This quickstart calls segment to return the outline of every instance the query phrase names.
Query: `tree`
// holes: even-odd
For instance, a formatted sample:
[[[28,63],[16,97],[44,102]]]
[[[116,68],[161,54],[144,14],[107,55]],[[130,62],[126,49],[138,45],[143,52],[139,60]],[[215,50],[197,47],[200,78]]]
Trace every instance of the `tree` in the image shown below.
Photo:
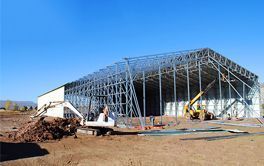
[[[10,110],[11,109],[12,101],[8,100],[5,102],[5,108],[6,110]]]
[[[32,111],[33,109],[33,107],[31,105],[29,108],[29,111]]]
[[[24,106],[19,109],[22,111],[27,111],[28,109],[28,107],[26,106]]]
[[[13,110],[16,111],[20,110],[19,109],[19,106],[15,103],[14,104]]]

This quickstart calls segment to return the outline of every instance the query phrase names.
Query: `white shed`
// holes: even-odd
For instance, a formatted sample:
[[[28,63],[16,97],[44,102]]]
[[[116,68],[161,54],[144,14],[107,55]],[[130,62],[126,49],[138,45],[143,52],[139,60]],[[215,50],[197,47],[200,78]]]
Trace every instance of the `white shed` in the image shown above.
[[[48,104],[50,103],[48,102],[60,101],[64,101],[65,87],[64,85],[63,85],[42,95],[38,96],[38,111],[43,105]],[[64,116],[64,108],[63,106],[59,106],[55,108],[50,108],[48,109],[46,114],[45,115],[54,117],[58,117],[63,118]]]

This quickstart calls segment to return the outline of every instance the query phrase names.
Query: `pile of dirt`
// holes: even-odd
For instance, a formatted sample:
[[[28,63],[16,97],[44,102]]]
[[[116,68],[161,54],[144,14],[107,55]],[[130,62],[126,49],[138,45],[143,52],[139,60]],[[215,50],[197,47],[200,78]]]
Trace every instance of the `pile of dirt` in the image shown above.
[[[19,129],[17,130],[19,131],[11,132],[9,135],[9,139],[10,137],[13,141],[24,142],[42,142],[46,140],[52,140],[64,138],[62,137],[65,136],[75,135],[77,126],[81,125],[79,120],[74,118],[68,119],[64,119],[60,118],[50,119],[41,118],[39,119],[34,121],[30,121]]]

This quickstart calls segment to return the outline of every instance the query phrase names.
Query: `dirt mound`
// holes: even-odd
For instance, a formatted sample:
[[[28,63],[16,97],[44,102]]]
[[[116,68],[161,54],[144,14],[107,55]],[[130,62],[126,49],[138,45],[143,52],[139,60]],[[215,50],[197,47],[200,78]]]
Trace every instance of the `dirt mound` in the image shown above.
[[[19,129],[18,131],[13,132],[9,134],[9,138],[13,139],[13,141],[24,142],[41,142],[47,140],[52,140],[64,138],[62,137],[65,136],[75,135],[76,131],[76,127],[80,125],[80,121],[79,120],[74,118],[68,119],[57,118],[53,119],[46,118],[42,118],[34,121],[30,121]]]

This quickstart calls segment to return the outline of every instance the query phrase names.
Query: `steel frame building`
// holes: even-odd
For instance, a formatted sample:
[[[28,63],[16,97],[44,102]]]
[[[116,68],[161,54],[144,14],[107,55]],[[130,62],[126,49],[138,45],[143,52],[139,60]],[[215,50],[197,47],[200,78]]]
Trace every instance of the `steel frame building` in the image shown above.
[[[209,111],[213,112],[220,117],[228,113],[232,116],[255,117],[260,116],[259,100],[260,88],[257,75],[227,58],[208,48],[182,51],[160,54],[129,58],[124,58],[124,60],[115,64],[88,75],[78,80],[65,84],[65,99],[71,102],[76,108],[82,112],[87,112],[90,100],[93,104],[92,109],[96,111],[98,107],[104,106],[107,103],[112,111],[116,112],[119,118],[119,122],[130,126],[136,118],[142,127],[146,124],[146,117],[150,115],[156,116],[160,116],[160,124],[164,115],[171,115],[176,117],[183,116],[183,108],[185,104],[204,88],[213,80],[217,79],[217,82],[206,95],[201,98],[199,102],[205,105]],[[108,96],[106,101],[97,96],[102,95]]]

